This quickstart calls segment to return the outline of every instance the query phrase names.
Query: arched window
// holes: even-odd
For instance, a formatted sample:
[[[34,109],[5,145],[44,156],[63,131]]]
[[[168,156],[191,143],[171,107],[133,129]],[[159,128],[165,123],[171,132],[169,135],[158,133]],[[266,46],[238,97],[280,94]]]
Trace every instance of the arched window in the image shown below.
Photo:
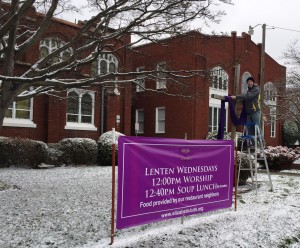
[[[211,97],[212,94],[227,96],[228,94],[228,81],[229,77],[225,70],[222,67],[218,66],[213,68],[212,68],[210,72],[210,82],[209,97],[210,95],[209,102],[209,124],[208,131],[211,132],[215,131],[218,129],[219,121],[219,117],[221,105],[219,100],[212,98]],[[226,104],[226,111],[225,132],[227,129],[227,108],[228,106]]]
[[[91,67],[92,74],[97,75],[104,75],[110,73],[119,71],[118,70],[118,60],[113,54],[107,53],[103,53],[99,55],[97,60],[92,63],[92,69]]]
[[[40,57],[41,59],[52,53],[59,48],[66,44],[65,42],[60,39],[56,37],[49,37],[51,38],[46,38],[40,41]],[[72,54],[72,50],[71,48],[67,48],[69,49],[63,51],[56,57],[52,59],[52,62],[58,62],[63,60],[67,60]]]
[[[77,89],[72,89],[68,92],[67,109],[67,125],[73,123],[94,124],[94,109],[95,97],[93,92]]]
[[[222,67],[218,66],[211,69],[210,74],[210,87],[213,88],[220,90],[227,91],[228,91],[228,75]]]
[[[264,85],[264,103],[269,107],[270,115],[270,137],[275,137],[276,135],[276,110],[277,94],[277,90],[273,83],[271,82],[269,82]]]
[[[273,83],[271,82],[269,82],[264,85],[264,100],[267,104],[268,105],[274,105],[276,104],[277,96],[276,98],[277,94],[277,90]]]
[[[244,72],[246,73],[243,73],[240,86],[241,92],[241,94],[246,94],[248,89],[247,81],[246,80],[252,75],[248,72]]]

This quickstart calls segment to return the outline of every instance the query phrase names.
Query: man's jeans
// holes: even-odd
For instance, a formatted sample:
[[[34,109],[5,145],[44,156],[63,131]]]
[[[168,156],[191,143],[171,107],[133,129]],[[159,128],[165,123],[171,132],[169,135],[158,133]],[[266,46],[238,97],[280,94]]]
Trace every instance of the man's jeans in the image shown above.
[[[261,138],[264,145],[264,139],[263,134],[261,128],[261,113],[262,112],[258,111],[256,112],[255,112],[251,114],[247,114],[247,123],[253,123],[258,126],[259,129],[261,134]],[[255,133],[255,126],[249,126],[248,129],[248,133],[249,135],[253,135],[254,137]],[[258,140],[259,142],[259,138],[258,136]]]

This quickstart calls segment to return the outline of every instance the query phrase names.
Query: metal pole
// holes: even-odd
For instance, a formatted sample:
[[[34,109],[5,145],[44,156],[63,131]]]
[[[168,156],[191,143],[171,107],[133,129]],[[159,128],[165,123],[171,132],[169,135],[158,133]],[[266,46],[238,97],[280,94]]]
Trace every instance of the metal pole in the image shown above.
[[[114,216],[115,198],[115,128],[112,129],[113,133],[112,154],[112,198],[111,215],[111,241],[109,245],[112,245],[114,241]]]
[[[264,80],[265,66],[265,48],[266,30],[266,24],[263,24],[262,27],[262,39],[261,50],[261,54],[260,79],[260,93],[261,111],[261,132],[262,134],[264,129],[263,116],[264,96],[264,84],[265,78]]]

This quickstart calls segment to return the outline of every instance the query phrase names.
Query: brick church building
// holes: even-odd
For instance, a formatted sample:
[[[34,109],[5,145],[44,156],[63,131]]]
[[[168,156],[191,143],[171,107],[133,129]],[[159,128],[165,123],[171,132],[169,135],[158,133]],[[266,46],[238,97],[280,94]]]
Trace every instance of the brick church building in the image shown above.
[[[247,89],[246,79],[251,75],[255,78],[256,82],[260,82],[260,65],[261,45],[256,45],[248,34],[244,33],[240,37],[234,32],[229,36],[218,36],[204,35],[195,31],[163,41],[163,45],[157,44],[147,44],[137,48],[139,52],[134,55],[132,66],[137,71],[147,71],[157,68],[162,68],[166,71],[184,70],[197,71],[203,71],[202,75],[199,75],[184,81],[182,87],[174,86],[173,80],[167,80],[169,75],[165,74],[165,80],[144,80],[140,82],[143,87],[137,86],[133,96],[133,122],[138,123],[137,135],[179,138],[198,139],[205,139],[208,133],[218,129],[221,100],[210,98],[212,94],[227,96],[234,95],[234,77],[237,64],[240,68],[240,79],[238,83],[238,94],[245,93]],[[275,105],[278,99],[276,98],[277,92],[276,85],[285,85],[286,77],[286,68],[280,65],[266,53],[265,58],[265,83],[264,87],[265,97],[264,133],[267,144],[274,146],[282,143],[282,128],[283,122],[277,119],[277,111]],[[150,94],[144,89],[153,89],[160,91],[166,90],[169,94]],[[225,130],[231,131],[231,122],[227,111],[227,122]],[[183,93],[191,97],[189,98],[171,95],[179,95]]]
[[[119,132],[129,135],[150,136],[175,138],[204,139],[209,132],[217,129],[220,101],[211,98],[211,94],[230,95],[234,92],[234,79],[236,64],[240,65],[240,77],[239,88],[241,93],[246,91],[246,77],[253,76],[259,83],[260,75],[260,62],[261,46],[251,41],[251,37],[244,32],[240,37],[234,32],[229,36],[216,36],[206,35],[196,32],[192,32],[162,41],[164,45],[151,43],[134,48],[138,53],[122,49],[116,54],[105,55],[99,57],[97,64],[82,68],[83,73],[103,73],[110,68],[124,72],[157,70],[160,75],[157,79],[137,76],[135,84],[127,84],[121,87],[97,86],[81,89],[69,89],[54,95],[45,95],[37,96],[32,99],[16,102],[10,107],[0,131],[0,136],[28,138],[54,144],[64,138],[81,137],[91,138],[97,140],[101,134],[114,128]],[[276,83],[285,84],[286,69],[266,54],[265,59],[265,82],[264,89],[268,96],[265,100],[268,104],[264,130],[266,140],[269,145],[278,145],[282,143],[282,136],[281,132],[283,123],[277,120],[274,104],[277,100],[274,94]],[[38,44],[17,63],[16,72],[21,73],[44,54],[50,53],[61,42],[65,42],[80,29],[81,24],[72,23],[59,19],[53,19],[52,23]],[[181,75],[178,79],[170,78],[164,71],[181,71]],[[40,14],[32,10],[29,20],[39,22]],[[185,71],[195,71],[195,77],[184,77]],[[230,119],[228,116],[226,128],[229,132],[231,128]],[[123,42],[130,44],[130,36],[125,36]],[[0,58],[1,65],[4,58]]]

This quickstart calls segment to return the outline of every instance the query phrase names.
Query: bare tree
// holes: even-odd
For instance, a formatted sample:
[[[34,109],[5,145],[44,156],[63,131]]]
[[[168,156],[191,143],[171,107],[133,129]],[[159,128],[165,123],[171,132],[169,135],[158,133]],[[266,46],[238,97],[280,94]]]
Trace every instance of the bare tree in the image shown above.
[[[97,10],[96,15],[85,22],[77,33],[67,42],[62,45],[56,50],[35,62],[19,76],[15,72],[16,61],[21,59],[23,54],[29,51],[35,43],[40,40],[56,15],[68,10],[75,10],[77,9],[65,0],[41,0],[37,1],[31,0],[18,0],[4,1],[0,0],[0,56],[3,62],[0,78],[0,128],[2,127],[4,116],[6,111],[12,102],[32,97],[38,94],[47,93],[73,87],[80,87],[98,84],[115,83],[110,78],[131,78],[128,76],[137,76],[137,72],[114,72],[104,75],[92,75],[80,77],[76,73],[85,65],[90,63],[109,48],[112,53],[125,48],[134,50],[134,45],[149,41],[159,43],[159,39],[172,36],[187,30],[190,22],[200,18],[204,22],[218,22],[220,17],[225,13],[221,11],[214,11],[214,4],[230,4],[232,0],[119,0],[88,1],[91,7]],[[43,12],[42,21],[35,25],[27,26],[24,20],[28,11],[32,6]],[[134,35],[134,41],[130,44],[122,43],[123,38],[127,35]],[[63,59],[56,59],[65,51],[72,51],[71,55]],[[143,72],[143,75],[150,75],[154,72]]]
[[[291,121],[296,123],[299,130],[300,126],[300,48],[298,42],[299,41],[295,41],[290,44],[285,52],[284,51],[283,57],[288,68],[287,73],[287,87],[285,91],[280,91],[284,94],[280,94],[281,100],[279,104],[280,113],[284,120]]]

